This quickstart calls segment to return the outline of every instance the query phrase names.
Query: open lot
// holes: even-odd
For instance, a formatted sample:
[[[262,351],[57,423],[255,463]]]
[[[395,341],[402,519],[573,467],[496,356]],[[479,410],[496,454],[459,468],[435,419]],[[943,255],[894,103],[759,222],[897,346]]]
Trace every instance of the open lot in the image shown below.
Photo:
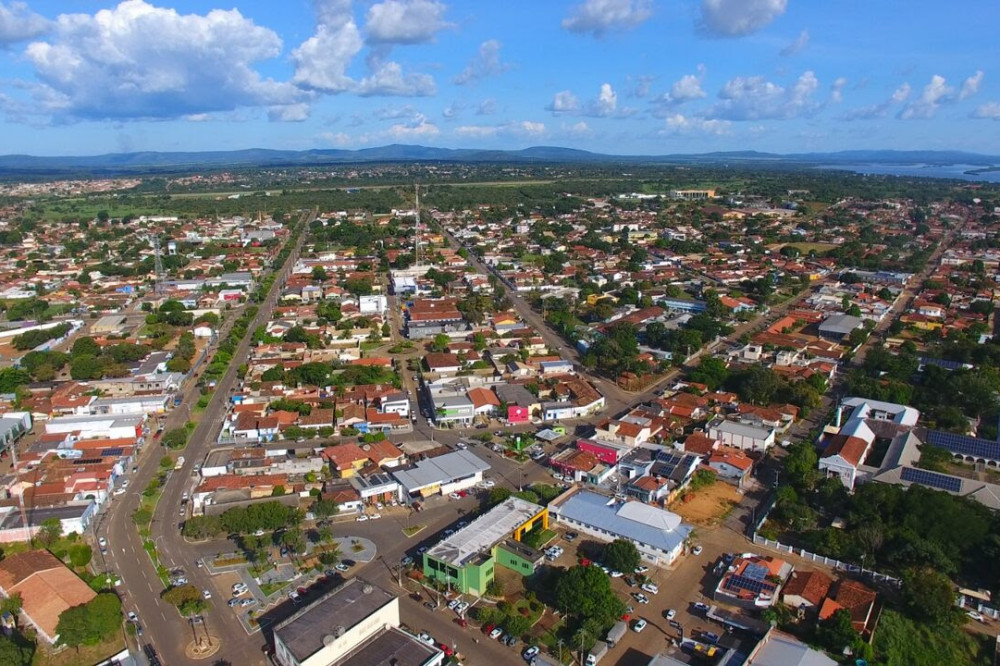
[[[728,483],[719,481],[709,486],[704,487],[689,494],[690,500],[685,502],[680,498],[671,505],[670,510],[681,516],[685,522],[696,525],[703,526],[717,525],[736,506],[742,501],[743,496],[736,487]]]

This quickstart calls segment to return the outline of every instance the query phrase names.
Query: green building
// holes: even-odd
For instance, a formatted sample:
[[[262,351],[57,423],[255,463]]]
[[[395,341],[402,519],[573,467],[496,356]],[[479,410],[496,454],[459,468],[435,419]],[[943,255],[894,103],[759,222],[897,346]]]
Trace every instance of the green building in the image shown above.
[[[547,508],[515,497],[511,497],[434,546],[423,555],[423,574],[429,580],[439,581],[464,594],[482,595],[494,577],[496,565],[500,565],[523,575],[530,575],[543,560],[543,553],[522,543],[523,536],[536,529],[547,529],[549,516]]]

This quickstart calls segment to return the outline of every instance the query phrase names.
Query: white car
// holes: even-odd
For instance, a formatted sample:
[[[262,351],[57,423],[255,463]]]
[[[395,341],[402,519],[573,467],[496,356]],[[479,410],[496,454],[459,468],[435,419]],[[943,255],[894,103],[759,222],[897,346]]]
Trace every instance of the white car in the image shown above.
[[[482,486],[485,488],[492,488],[496,485],[494,480],[490,479],[487,479],[482,482]]]
[[[457,492],[453,492],[449,494],[449,498],[453,500],[457,500],[462,498],[461,497]]]
[[[359,522],[365,522],[369,520],[369,516],[365,515],[366,514],[362,514],[358,516],[357,515],[356,521]]]
[[[652,583],[648,583],[641,584],[641,589],[646,592],[653,594],[658,594],[658,586]]]
[[[126,490],[124,487],[119,487],[113,491],[113,495],[118,496],[125,494]]]
[[[98,543],[99,547],[103,552],[107,547],[107,542],[106,538],[102,537],[101,536],[98,540]]]
[[[433,646],[437,643],[432,636],[425,632],[422,632],[416,637],[420,640],[428,645]]]
[[[381,518],[382,517],[380,513],[374,513],[369,516],[369,520],[377,520]]]
[[[129,621],[135,623],[139,621],[139,619],[137,615],[134,611],[130,611],[127,613],[127,617]]]
[[[641,617],[633,626],[633,630],[637,633],[641,633],[647,625],[647,621]]]
[[[636,593],[633,595],[637,602],[641,604],[649,604],[649,599],[644,594],[640,593]]]
[[[644,574],[648,572],[650,567],[643,565],[639,566],[634,569],[634,573],[639,574]]]
[[[202,593],[203,599],[208,600],[212,598],[212,595],[209,589],[203,589]]]
[[[552,475],[553,478],[558,481],[563,481],[564,477],[561,473],[557,472],[553,472]]]
[[[623,575],[623,573],[618,571],[612,570],[610,574],[611,578],[621,578]]]
[[[703,549],[701,545],[697,545],[693,548],[692,552],[694,556],[700,555],[703,551]]]
[[[457,599],[452,599],[454,600],[449,601],[447,605],[448,609],[451,610],[455,610],[461,602]]]
[[[489,637],[492,639],[496,639],[503,634],[503,629],[500,627],[496,627],[490,632]]]
[[[665,614],[666,619],[671,620],[675,618],[676,614],[676,613],[675,609],[668,609]]]
[[[979,612],[972,610],[966,611],[966,615],[972,619],[985,624],[985,619],[983,615]]]

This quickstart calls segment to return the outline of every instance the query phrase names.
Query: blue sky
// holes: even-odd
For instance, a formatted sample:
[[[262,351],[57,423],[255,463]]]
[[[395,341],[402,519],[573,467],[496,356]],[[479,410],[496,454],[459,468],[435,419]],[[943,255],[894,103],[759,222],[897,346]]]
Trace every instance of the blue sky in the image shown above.
[[[964,0],[958,5],[938,0],[505,0],[227,0],[128,0],[119,3],[84,0],[0,0],[0,154],[73,155],[145,150],[188,150],[358,148],[404,143],[452,147],[512,148],[558,145],[616,154],[656,154],[740,150],[791,152],[866,148],[953,149],[1000,154],[1000,69],[994,32],[1000,16],[997,0]]]

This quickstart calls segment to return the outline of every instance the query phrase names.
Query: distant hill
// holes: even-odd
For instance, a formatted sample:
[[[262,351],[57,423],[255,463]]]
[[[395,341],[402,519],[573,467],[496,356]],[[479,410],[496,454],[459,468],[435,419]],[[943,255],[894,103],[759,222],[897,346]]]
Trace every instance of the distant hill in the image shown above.
[[[386,162],[553,163],[719,164],[725,163],[808,165],[866,164],[870,163],[992,166],[1000,164],[1000,157],[954,151],[920,151],[858,150],[823,153],[776,154],[753,151],[740,151],[649,156],[600,154],[582,150],[551,146],[539,146],[516,150],[453,149],[413,145],[393,144],[359,150],[317,149],[300,151],[259,149],[195,152],[148,152],[116,153],[92,156],[43,157],[26,155],[0,155],[0,173],[9,177],[16,175],[52,176],[78,174],[101,175],[119,175],[229,168],[240,168]]]

